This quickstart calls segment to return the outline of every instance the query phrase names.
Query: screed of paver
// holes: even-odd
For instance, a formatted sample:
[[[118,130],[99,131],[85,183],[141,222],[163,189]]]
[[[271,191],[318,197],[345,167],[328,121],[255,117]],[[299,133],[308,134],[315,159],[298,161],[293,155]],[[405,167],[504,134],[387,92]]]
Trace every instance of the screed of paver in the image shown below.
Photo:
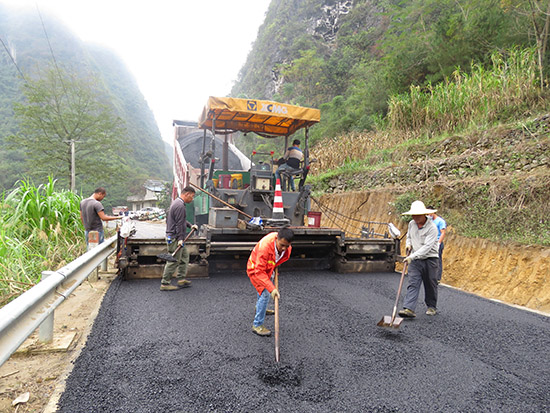
[[[209,279],[193,281],[192,288],[171,292],[158,291],[158,280],[115,281],[107,293],[87,344],[76,362],[59,405],[59,411],[132,412],[162,411],[167,412],[247,412],[254,411],[317,412],[351,411],[392,412],[509,411],[538,412],[550,410],[549,363],[545,362],[550,344],[548,318],[444,287],[439,290],[438,315],[429,317],[420,298],[416,320],[406,320],[398,331],[388,331],[375,325],[393,305],[400,274],[337,274],[330,272],[285,272],[283,267],[280,278],[280,363],[274,363],[274,337],[259,337],[251,332],[256,294],[244,273],[217,275]],[[273,317],[267,317],[266,326],[273,329]]]

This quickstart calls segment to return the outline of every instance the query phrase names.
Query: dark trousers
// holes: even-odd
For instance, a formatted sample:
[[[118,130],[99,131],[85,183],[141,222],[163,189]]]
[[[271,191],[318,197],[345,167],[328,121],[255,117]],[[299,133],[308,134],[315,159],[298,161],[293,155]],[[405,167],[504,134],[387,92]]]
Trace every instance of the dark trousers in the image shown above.
[[[437,308],[437,295],[438,291],[437,276],[439,268],[439,258],[428,258],[421,260],[413,260],[408,267],[408,274],[409,282],[406,295],[403,303],[403,307],[415,311],[416,306],[418,299],[421,285],[424,284],[425,300],[427,307]]]

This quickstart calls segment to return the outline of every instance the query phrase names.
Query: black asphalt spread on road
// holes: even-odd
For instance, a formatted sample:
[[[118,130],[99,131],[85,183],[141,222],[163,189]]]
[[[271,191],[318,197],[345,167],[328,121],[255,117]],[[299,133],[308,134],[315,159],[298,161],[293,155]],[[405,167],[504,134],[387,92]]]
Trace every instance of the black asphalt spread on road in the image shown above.
[[[439,314],[433,317],[425,315],[426,305],[419,303],[416,319],[404,321],[399,331],[375,326],[382,316],[391,314],[400,274],[338,274],[330,272],[283,272],[280,277],[280,329],[281,363],[274,362],[274,337],[258,337],[251,332],[256,294],[245,273],[212,276],[208,279],[193,280],[192,287],[172,292],[159,292],[159,280],[114,281],[106,295],[86,345],[76,362],[59,405],[60,412],[389,412],[550,412],[550,321],[547,317],[486,300],[466,293],[443,287],[439,289]],[[273,328],[273,317],[268,316],[266,326]]]

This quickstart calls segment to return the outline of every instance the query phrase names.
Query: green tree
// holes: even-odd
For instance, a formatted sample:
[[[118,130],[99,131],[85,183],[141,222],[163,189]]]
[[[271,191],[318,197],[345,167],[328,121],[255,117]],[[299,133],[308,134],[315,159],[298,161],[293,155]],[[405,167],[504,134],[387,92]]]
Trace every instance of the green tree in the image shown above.
[[[19,134],[8,137],[12,145],[24,149],[31,176],[40,180],[50,175],[58,177],[61,184],[67,186],[71,180],[72,155],[71,151],[73,147],[77,179],[88,181],[101,181],[121,173],[125,168],[125,163],[118,154],[125,145],[122,139],[124,131],[122,119],[112,115],[115,111],[104,102],[109,101],[100,94],[101,84],[95,76],[80,77],[75,73],[54,66],[47,68],[32,79],[27,79],[23,86],[24,103],[14,103],[14,111],[19,124]]]
[[[11,188],[24,174],[24,153],[21,149],[9,150],[6,138],[17,132],[17,127],[13,111],[13,102],[19,99],[20,94],[19,90],[19,86],[21,82],[16,68],[7,54],[0,52],[0,190]]]
[[[382,42],[385,63],[389,68],[388,73],[392,73],[393,86],[392,92],[400,93],[408,89],[411,84],[420,85],[439,82],[450,76],[458,67],[467,71],[473,63],[491,64],[488,58],[492,51],[508,47],[515,44],[520,45],[524,44],[523,39],[514,35],[511,29],[514,22],[501,6],[501,0],[413,0],[406,2],[389,0],[387,16],[391,22]]]
[[[535,39],[538,61],[538,65],[541,89],[544,85],[544,69],[546,62],[546,53],[548,46],[548,39],[550,32],[550,0],[502,0],[502,5],[506,11],[510,11],[519,17],[518,21],[527,20],[529,23],[528,36]],[[518,24],[518,28],[524,27],[524,25]]]
[[[318,55],[314,49],[312,49],[301,52],[301,57],[296,59],[283,70],[286,81],[294,85],[293,93],[295,94],[296,103],[304,105],[317,107],[322,101],[323,90],[326,83],[323,74],[323,69],[325,65],[323,57]]]
[[[172,183],[170,182],[165,182],[164,185],[163,191],[161,192],[159,196],[159,200],[157,204],[158,207],[163,209],[167,212],[169,208],[171,203],[172,187]]]

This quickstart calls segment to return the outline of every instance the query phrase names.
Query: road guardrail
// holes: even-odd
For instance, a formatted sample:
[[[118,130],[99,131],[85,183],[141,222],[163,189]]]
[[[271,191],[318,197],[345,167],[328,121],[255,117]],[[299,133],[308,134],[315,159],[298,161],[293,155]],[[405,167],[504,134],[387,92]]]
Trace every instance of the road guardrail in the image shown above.
[[[53,322],[55,309],[100,265],[115,251],[117,236],[115,235],[96,247],[92,249],[57,271],[43,273],[42,280],[37,284],[17,298],[0,309],[0,367],[35,330],[40,326],[39,339],[46,342],[53,338]]]

